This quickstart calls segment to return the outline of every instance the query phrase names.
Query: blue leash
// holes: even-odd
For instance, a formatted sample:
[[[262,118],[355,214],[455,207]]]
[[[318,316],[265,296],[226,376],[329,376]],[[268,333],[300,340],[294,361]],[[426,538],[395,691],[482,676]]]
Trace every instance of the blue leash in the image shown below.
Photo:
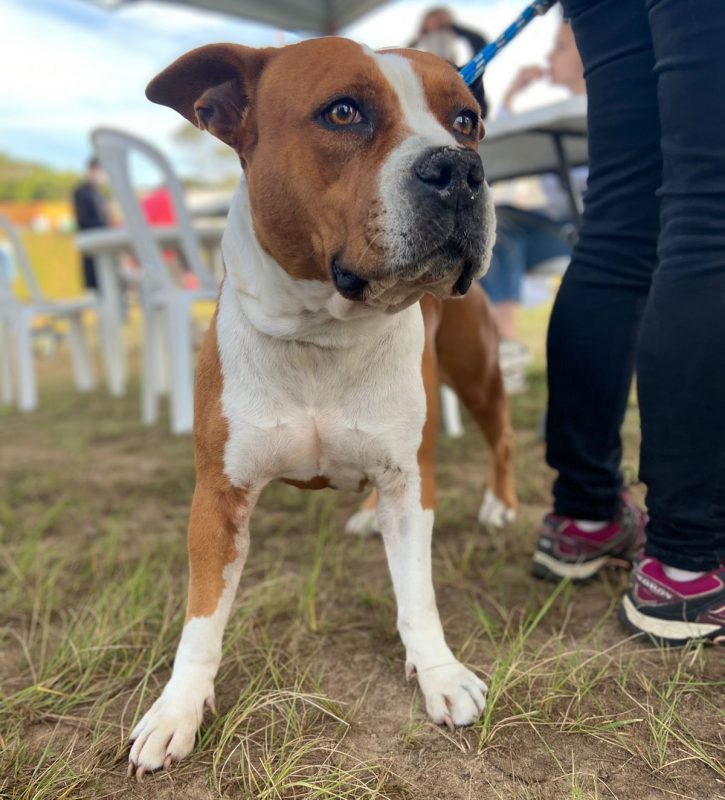
[[[487,65],[502,48],[507,44],[524,28],[529,24],[534,17],[545,14],[558,0],[534,0],[510,26],[494,41],[482,49],[465,65],[459,71],[466,84],[470,86],[483,74]]]

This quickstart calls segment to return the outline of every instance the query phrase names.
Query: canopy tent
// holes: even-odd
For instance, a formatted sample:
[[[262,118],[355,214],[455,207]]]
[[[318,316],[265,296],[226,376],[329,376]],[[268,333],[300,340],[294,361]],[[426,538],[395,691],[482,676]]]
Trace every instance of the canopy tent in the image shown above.
[[[319,34],[332,34],[386,2],[386,0],[162,0],[160,1],[190,6],[242,17],[286,30],[296,30]],[[94,0],[97,4],[109,7],[121,6],[138,0]]]

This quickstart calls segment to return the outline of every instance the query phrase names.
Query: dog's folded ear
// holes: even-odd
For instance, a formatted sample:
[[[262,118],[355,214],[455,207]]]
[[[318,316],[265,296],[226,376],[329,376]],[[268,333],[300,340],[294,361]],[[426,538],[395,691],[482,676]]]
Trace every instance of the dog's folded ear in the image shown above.
[[[272,48],[257,49],[234,44],[215,44],[201,47],[186,53],[155,77],[146,88],[146,97],[153,102],[171,107],[199,128],[207,130],[224,142],[239,151],[242,146],[241,136],[244,118],[251,104],[257,82],[265,66],[276,51]]]

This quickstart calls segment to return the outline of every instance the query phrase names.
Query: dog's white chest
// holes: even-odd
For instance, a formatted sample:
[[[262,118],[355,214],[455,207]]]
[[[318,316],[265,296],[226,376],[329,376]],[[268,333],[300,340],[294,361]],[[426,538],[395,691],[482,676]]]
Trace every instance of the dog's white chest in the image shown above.
[[[414,463],[425,415],[425,400],[421,372],[423,331],[421,313],[417,305],[393,317],[382,317],[377,325],[362,327],[359,345],[342,348],[324,347],[269,337],[253,327],[241,312],[230,287],[225,286],[219,304],[218,337],[223,377],[222,409],[229,425],[225,455],[225,471],[231,482],[238,486],[261,485],[278,478],[307,481],[324,476],[334,488],[354,489],[394,465]]]
[[[374,431],[359,430],[344,413],[322,406],[300,406],[292,404],[284,408],[270,408],[269,412],[252,419],[235,415],[230,418],[230,435],[226,453],[227,474],[240,484],[260,482],[264,483],[277,478],[305,481],[324,476],[333,488],[356,489],[369,478],[386,455],[386,445],[377,440]]]

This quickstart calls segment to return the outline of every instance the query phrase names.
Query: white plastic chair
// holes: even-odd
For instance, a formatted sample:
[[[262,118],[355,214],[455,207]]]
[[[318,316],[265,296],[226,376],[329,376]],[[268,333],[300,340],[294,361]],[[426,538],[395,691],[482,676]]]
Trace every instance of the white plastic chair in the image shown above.
[[[144,140],[113,129],[97,129],[92,134],[94,149],[108,177],[115,196],[120,206],[129,232],[133,250],[142,272],[140,287],[143,327],[141,395],[142,420],[147,426],[158,422],[159,397],[166,389],[166,374],[169,379],[171,426],[173,432],[178,434],[191,432],[193,423],[193,342],[190,310],[195,302],[214,300],[218,292],[218,283],[202,261],[200,244],[185,203],[183,188],[170,163],[157,149]],[[178,234],[173,243],[186,265],[198,279],[198,288],[190,290],[180,286],[164,260],[162,251],[144,215],[131,175],[130,158],[133,153],[139,154],[160,171],[165,188],[170,192],[174,207]]]
[[[18,408],[22,411],[30,411],[36,408],[38,403],[37,384],[33,357],[32,332],[33,321],[39,317],[48,317],[66,320],[68,324],[68,336],[76,385],[79,391],[89,391],[96,387],[96,374],[85,336],[82,315],[87,310],[98,310],[95,297],[89,294],[74,299],[51,300],[42,293],[34,275],[27,253],[15,228],[7,217],[0,215],[0,235],[9,241],[13,260],[29,295],[29,301],[20,301],[13,292],[9,276],[4,269],[0,269],[0,379],[2,383],[2,401],[6,404],[12,404],[16,394]]]

